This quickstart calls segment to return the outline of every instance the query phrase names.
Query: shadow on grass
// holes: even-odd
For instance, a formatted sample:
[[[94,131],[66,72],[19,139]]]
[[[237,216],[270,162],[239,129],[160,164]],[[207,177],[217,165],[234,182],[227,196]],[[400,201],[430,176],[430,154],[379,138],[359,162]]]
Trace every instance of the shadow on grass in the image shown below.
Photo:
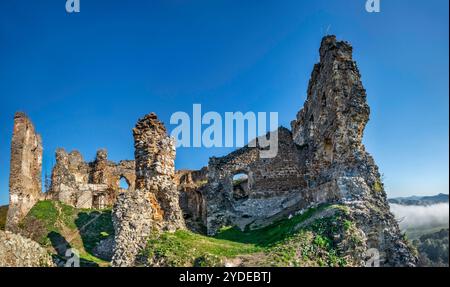
[[[57,254],[53,255],[52,257],[55,264],[60,267],[64,267],[70,258],[73,258],[74,254],[71,252],[72,246],[61,234],[57,232],[51,231],[47,236],[51,243]],[[92,261],[80,258],[80,267],[96,267],[99,265]]]
[[[106,254],[95,252],[95,249],[100,242],[114,235],[114,230],[110,210],[106,210],[102,211],[80,212],[75,222],[82,240],[84,248],[89,254],[106,261],[110,261],[110,256]]]
[[[263,247],[263,248],[272,246],[278,242],[288,238],[298,231],[298,225],[302,222],[311,217],[315,213],[328,207],[328,205],[324,205],[317,208],[312,208],[301,214],[295,216],[290,219],[285,219],[277,221],[266,227],[259,229],[242,231],[236,227],[230,227],[221,229],[215,238],[227,240],[241,243],[252,244],[259,247]]]

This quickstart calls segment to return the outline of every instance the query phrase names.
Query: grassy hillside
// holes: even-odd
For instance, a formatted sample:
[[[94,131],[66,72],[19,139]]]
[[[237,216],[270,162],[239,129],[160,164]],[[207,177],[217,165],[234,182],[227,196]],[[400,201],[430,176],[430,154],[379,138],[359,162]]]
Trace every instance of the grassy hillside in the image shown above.
[[[7,216],[8,206],[0,206],[0,230],[4,230]]]
[[[141,255],[141,265],[172,266],[352,266],[357,265],[355,258],[360,254],[361,239],[359,231],[351,220],[347,208],[337,205],[329,205],[312,209],[288,219],[282,220],[262,229],[241,231],[233,227],[223,228],[214,238],[184,230],[171,233],[155,234],[149,238],[147,246]],[[112,239],[114,233],[110,210],[97,211],[76,209],[58,202],[50,201],[42,201],[35,205],[20,225],[23,234],[35,240],[52,252],[56,259],[63,259],[67,249],[74,248],[78,250],[84,266],[109,266],[109,258],[95,251],[98,244]]]
[[[107,258],[99,258],[99,256],[95,256],[95,248],[102,240],[112,237],[114,232],[111,219],[111,211],[107,210],[99,211],[76,209],[58,202],[50,201],[41,201],[34,206],[20,225],[22,234],[36,241],[53,253],[56,258],[64,259],[67,249],[74,248],[80,253],[81,263],[82,266],[104,266],[108,265]]]
[[[353,265],[353,260],[348,250],[357,250],[361,239],[354,223],[347,219],[347,210],[340,206],[333,205],[312,209],[305,213],[292,218],[283,220],[262,229],[244,232],[232,227],[222,229],[215,238],[205,236],[186,231],[179,231],[173,234],[165,233],[150,238],[146,249],[143,253],[143,264],[150,265],[157,264],[161,266],[306,266],[346,266]],[[346,255],[341,252],[345,245]]]

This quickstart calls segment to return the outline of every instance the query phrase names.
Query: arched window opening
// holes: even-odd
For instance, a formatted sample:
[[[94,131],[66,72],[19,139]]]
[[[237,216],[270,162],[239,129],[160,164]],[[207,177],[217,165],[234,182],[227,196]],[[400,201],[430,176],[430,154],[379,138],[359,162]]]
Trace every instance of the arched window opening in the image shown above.
[[[247,174],[242,172],[234,175],[232,179],[233,185],[233,195],[234,199],[238,200],[248,198],[249,192],[249,178]]]
[[[127,179],[123,176],[121,176],[119,182],[119,189],[122,191],[128,191],[130,187],[130,185]]]

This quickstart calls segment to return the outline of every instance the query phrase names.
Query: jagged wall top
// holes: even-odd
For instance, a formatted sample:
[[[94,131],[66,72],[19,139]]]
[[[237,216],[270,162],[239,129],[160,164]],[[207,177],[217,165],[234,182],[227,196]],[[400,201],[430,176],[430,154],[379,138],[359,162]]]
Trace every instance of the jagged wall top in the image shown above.
[[[359,152],[364,150],[362,143],[363,131],[369,119],[370,110],[366,100],[366,92],[362,85],[358,68],[352,57],[352,47],[348,42],[336,41],[336,36],[327,36],[322,39],[320,50],[320,63],[315,65],[309,83],[306,100],[302,110],[297,115],[297,119],[291,123],[294,141],[301,146],[307,147],[311,154],[318,153],[320,159],[326,162],[347,161],[349,157],[354,157]]]

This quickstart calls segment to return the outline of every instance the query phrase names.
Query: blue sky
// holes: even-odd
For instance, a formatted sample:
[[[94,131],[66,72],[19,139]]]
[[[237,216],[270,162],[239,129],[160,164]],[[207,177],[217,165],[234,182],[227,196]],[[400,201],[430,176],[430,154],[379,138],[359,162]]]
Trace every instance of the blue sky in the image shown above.
[[[170,115],[177,111],[191,112],[193,103],[201,103],[204,111],[231,112],[237,111],[278,112],[280,124],[288,127],[305,100],[307,85],[313,65],[317,61],[320,40],[327,32],[352,43],[372,111],[364,140],[368,151],[373,155],[383,174],[389,196],[448,193],[449,152],[448,16],[449,1],[445,0],[381,0],[381,13],[370,14],[365,11],[365,0],[266,1],[176,0],[153,1],[81,0],[81,14],[66,14],[63,0],[5,0],[0,3],[0,204],[7,204],[10,145],[14,111],[23,110],[31,117],[44,142],[44,172],[50,173],[56,147],[78,149],[87,160],[93,160],[97,148],[108,148],[110,160],[133,159],[133,142],[131,130],[139,117],[154,110],[171,130]],[[199,168],[206,165],[209,157],[227,154],[231,149],[182,148],[177,150],[176,168]]]

